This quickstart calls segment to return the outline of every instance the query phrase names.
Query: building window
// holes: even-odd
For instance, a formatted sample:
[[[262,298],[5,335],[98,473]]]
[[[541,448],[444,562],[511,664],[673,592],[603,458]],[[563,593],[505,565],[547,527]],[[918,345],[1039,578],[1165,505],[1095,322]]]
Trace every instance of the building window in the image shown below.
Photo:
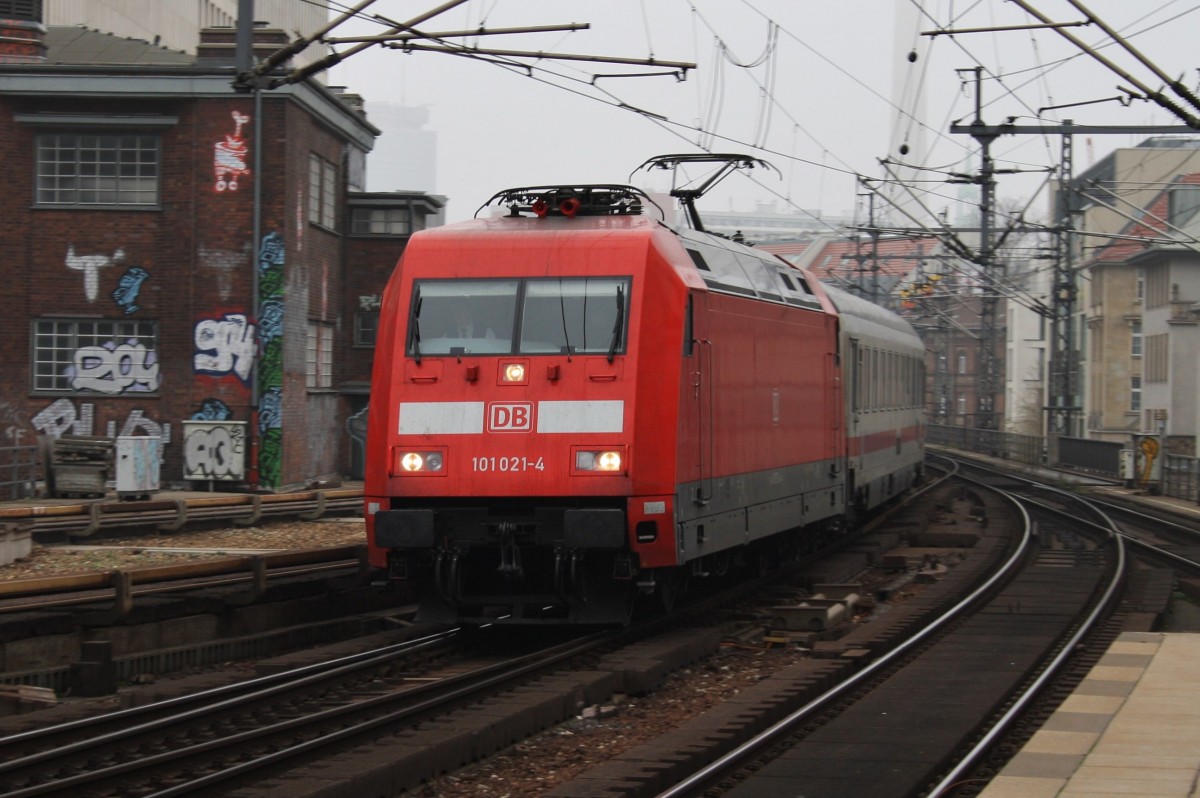
[[[1146,308],[1157,308],[1166,306],[1170,300],[1170,271],[1161,265],[1151,266],[1148,270],[1138,270],[1142,277],[1139,283],[1143,291],[1138,301],[1144,301]]]
[[[337,230],[335,214],[337,185],[337,170],[333,164],[317,155],[313,154],[310,159],[308,218],[309,222],[323,226],[331,230]]]
[[[354,346],[361,347],[375,347],[376,339],[379,317],[379,311],[356,311],[354,318]]]
[[[1170,224],[1177,227],[1184,225],[1200,210],[1200,187],[1192,184],[1178,184],[1172,187],[1168,195],[1168,215]]]
[[[327,389],[332,387],[333,324],[309,321],[307,328],[306,349],[306,387],[310,389]]]
[[[967,374],[967,356],[964,350],[958,350],[957,355],[957,374]]]
[[[412,233],[411,212],[408,207],[393,207],[391,208],[354,208],[351,212],[351,235],[408,235]]]
[[[151,321],[84,319],[36,319],[33,323],[33,387],[35,391],[59,393],[90,392],[109,394],[130,394],[158,391],[160,378],[157,345],[157,324]]]
[[[157,206],[159,199],[159,141],[157,135],[114,134],[90,135],[64,133],[37,135],[37,168],[36,205],[44,206]]]
[[[1142,381],[1141,376],[1131,376],[1130,381],[1130,411],[1138,413],[1141,409],[1141,403]]]
[[[1142,371],[1144,380],[1151,383],[1163,383],[1168,381],[1169,359],[1168,361],[1169,347],[1168,333],[1149,335],[1145,339],[1145,354]]]
[[[1143,353],[1142,321],[1133,321],[1131,324],[1131,357],[1140,358]]]
[[[967,398],[965,394],[959,394],[957,398],[957,412],[959,416],[967,414]]]

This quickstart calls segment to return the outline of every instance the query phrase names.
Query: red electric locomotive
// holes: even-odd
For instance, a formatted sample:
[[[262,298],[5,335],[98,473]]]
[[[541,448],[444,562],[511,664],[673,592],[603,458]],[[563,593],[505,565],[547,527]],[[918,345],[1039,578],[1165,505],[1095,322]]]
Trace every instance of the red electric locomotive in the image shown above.
[[[416,233],[385,291],[377,340],[367,447],[366,512],[371,562],[412,587],[421,599],[420,618],[431,621],[626,623],[637,596],[657,593],[668,603],[689,575],[722,573],[751,550],[770,557],[808,544],[911,485],[923,462],[922,345],[907,323],[878,307],[820,283],[780,259],[701,230],[690,192],[677,192],[692,216],[693,228],[671,227],[651,200],[630,185],[582,185],[511,189],[492,199],[508,213]],[[654,165],[675,165],[698,156],[665,156]],[[749,165],[752,160],[733,155],[725,166]]]

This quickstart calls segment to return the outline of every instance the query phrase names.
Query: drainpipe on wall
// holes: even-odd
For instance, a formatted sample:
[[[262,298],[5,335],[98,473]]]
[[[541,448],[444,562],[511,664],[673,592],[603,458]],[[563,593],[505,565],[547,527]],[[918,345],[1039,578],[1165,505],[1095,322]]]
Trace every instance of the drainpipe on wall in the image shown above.
[[[249,464],[247,469],[251,485],[259,487],[258,450],[261,437],[258,433],[259,407],[260,399],[259,372],[262,356],[261,336],[257,331],[260,326],[259,256],[261,244],[262,188],[262,150],[263,128],[261,87],[257,79],[252,86],[255,125],[253,151],[253,167],[252,241],[251,254],[252,282],[252,314],[256,327],[256,350],[255,367],[251,384],[251,418],[247,428]],[[239,0],[235,58],[235,68],[238,75],[248,74],[253,69],[254,0]]]

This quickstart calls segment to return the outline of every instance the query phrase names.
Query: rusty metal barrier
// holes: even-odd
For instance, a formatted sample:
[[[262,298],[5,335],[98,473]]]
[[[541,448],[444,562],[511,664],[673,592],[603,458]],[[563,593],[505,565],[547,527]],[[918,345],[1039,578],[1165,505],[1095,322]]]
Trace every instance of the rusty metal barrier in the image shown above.
[[[346,569],[352,562],[359,578],[366,578],[370,569],[364,545],[357,544],[310,549],[285,551],[177,564],[0,582],[0,599],[4,599],[51,594],[80,594],[76,597],[64,597],[55,603],[91,603],[102,599],[95,595],[96,591],[111,592],[115,610],[122,615],[130,613],[136,595],[177,591],[196,587],[195,580],[227,576],[246,583],[251,594],[262,594],[268,579],[321,567]]]
[[[103,528],[117,527],[152,526],[164,531],[176,531],[193,522],[223,520],[241,526],[258,523],[268,517],[291,516],[306,520],[315,520],[329,514],[361,514],[363,491],[359,488],[318,489],[299,493],[261,495],[233,494],[224,496],[115,502],[96,501],[72,504],[0,507],[0,523],[10,528],[38,532],[60,531],[74,537],[88,537]]]

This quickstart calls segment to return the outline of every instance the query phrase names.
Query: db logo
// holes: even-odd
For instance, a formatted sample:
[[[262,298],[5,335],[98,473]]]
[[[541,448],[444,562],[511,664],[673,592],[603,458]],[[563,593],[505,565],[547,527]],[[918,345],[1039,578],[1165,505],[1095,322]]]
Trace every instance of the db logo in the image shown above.
[[[488,431],[495,432],[527,432],[532,431],[533,407],[531,403],[491,403],[488,408]]]

